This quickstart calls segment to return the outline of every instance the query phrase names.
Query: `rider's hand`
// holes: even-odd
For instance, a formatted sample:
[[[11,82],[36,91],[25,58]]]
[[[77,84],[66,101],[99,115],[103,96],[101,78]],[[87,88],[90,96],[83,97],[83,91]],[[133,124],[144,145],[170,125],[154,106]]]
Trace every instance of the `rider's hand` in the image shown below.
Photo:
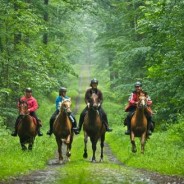
[[[89,109],[90,106],[90,103],[88,101],[87,105]]]

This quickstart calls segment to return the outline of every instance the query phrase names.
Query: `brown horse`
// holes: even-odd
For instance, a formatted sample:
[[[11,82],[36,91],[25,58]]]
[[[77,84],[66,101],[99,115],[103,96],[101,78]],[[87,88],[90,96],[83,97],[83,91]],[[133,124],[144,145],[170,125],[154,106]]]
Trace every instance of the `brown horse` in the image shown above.
[[[26,101],[19,101],[19,123],[17,128],[17,132],[20,140],[20,145],[21,143],[22,150],[28,150],[26,149],[32,150],[32,149],[36,135],[37,135],[37,130],[36,119],[29,115],[28,109],[28,105]],[[28,144],[28,147],[25,145]]]
[[[58,147],[59,161],[59,163],[63,163],[62,148],[62,144],[63,142],[66,144],[67,148],[66,156],[67,156],[68,161],[70,160],[72,143],[73,141],[73,137],[72,124],[68,116],[71,112],[70,105],[71,107],[71,100],[69,99],[64,99],[61,104],[60,109],[60,111],[54,122],[53,127],[53,132],[55,136]]]
[[[90,100],[90,105],[87,113],[84,120],[83,131],[84,129],[84,152],[83,157],[86,158],[88,157],[87,150],[87,144],[88,138],[89,136],[92,144],[93,155],[92,158],[92,162],[95,162],[96,160],[95,154],[96,150],[96,146],[99,139],[101,140],[101,152],[100,161],[103,161],[103,150],[105,138],[105,134],[106,130],[104,125],[102,122],[98,109],[99,103],[98,96],[94,93],[93,93]]]
[[[141,153],[144,153],[144,149],[145,145],[146,142],[148,137],[147,130],[147,119],[145,115],[145,111],[147,107],[147,102],[146,104],[147,99],[144,93],[141,93],[139,97],[139,99],[136,110],[131,120],[131,132],[130,136],[132,147],[132,152],[136,153],[135,152],[137,151],[135,141],[135,137],[140,137],[141,145]]]

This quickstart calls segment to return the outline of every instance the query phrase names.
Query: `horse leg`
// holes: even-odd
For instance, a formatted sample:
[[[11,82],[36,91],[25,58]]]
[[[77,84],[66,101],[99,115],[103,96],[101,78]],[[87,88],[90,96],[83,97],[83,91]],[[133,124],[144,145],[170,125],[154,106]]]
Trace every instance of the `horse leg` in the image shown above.
[[[105,135],[104,133],[101,137],[101,145],[100,143],[101,147],[101,151],[100,162],[103,161],[103,151],[104,145]]]
[[[84,134],[84,149],[83,158],[87,158],[88,156],[87,152],[87,148],[88,136],[86,132]]]
[[[92,158],[92,162],[96,162],[95,151],[96,153],[96,148],[97,140],[93,139],[91,139],[92,146],[93,154]]]
[[[146,141],[146,133],[144,133],[141,138],[141,153],[144,154],[144,149]]]
[[[136,153],[137,151],[135,142],[134,138],[135,139],[134,133],[132,131],[130,137],[131,138],[132,150],[133,153]]]
[[[71,151],[70,153],[71,147],[71,136],[69,135],[66,140],[66,142],[69,142],[65,145],[67,145],[67,150],[66,154],[68,161],[70,161]]]
[[[60,138],[58,137],[56,137],[56,141],[58,146],[58,151],[59,159],[59,163],[62,164],[63,162],[62,149],[62,142]]]
[[[31,138],[31,139],[28,146],[28,150],[32,150],[33,146],[34,138]]]
[[[25,146],[24,139],[20,138],[20,141],[21,147],[23,151],[27,150],[27,147]]]

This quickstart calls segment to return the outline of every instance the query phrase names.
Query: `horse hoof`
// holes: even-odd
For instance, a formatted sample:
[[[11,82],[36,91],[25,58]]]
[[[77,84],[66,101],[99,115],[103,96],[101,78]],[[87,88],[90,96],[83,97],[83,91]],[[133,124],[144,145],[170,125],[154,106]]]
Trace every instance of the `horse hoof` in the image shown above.
[[[96,160],[94,159],[91,160],[92,163],[96,163]]]
[[[22,150],[25,151],[27,150],[27,147],[22,147]]]
[[[136,150],[132,150],[133,153],[136,153],[138,151]]]
[[[70,162],[70,158],[68,158],[67,161]]]
[[[63,164],[64,163],[63,160],[59,160],[59,164]]]
[[[88,157],[87,153],[84,153],[83,156],[83,158],[87,158]]]
[[[99,162],[103,162],[103,161],[102,157]]]
[[[66,155],[68,157],[70,157],[71,156],[71,152],[67,152]]]

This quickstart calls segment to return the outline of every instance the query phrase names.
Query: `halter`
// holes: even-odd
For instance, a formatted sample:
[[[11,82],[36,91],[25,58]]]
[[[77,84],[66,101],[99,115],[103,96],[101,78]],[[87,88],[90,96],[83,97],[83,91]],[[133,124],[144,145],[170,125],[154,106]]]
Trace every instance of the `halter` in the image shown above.
[[[139,99],[137,106],[137,108],[142,109],[143,108],[147,108],[146,97],[144,96],[140,96]]]
[[[63,103],[67,101],[71,103],[71,100],[69,99],[64,99],[62,103],[61,104],[60,110],[61,109],[63,109],[65,113],[68,113],[68,109],[70,109],[70,106],[65,107],[64,108]]]
[[[25,115],[29,115],[28,106],[28,105],[27,101],[19,101],[19,113],[20,111],[21,106],[23,109],[24,107],[23,111],[24,109],[24,114],[20,114],[20,115],[25,116]],[[25,112],[26,112],[26,113],[25,114]]]

